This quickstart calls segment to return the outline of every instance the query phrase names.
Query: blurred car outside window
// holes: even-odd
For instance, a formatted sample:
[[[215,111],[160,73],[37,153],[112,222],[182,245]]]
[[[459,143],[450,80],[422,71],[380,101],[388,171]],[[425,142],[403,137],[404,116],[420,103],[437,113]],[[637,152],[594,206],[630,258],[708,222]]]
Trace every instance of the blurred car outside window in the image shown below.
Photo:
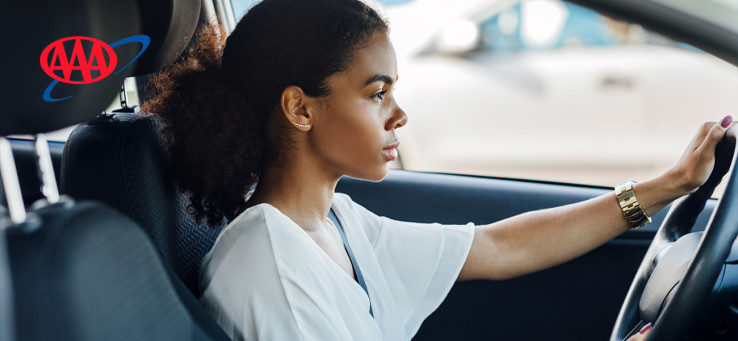
[[[387,9],[401,77],[394,95],[409,117],[409,124],[398,130],[402,167],[409,170],[482,175],[610,186],[631,178],[642,180],[658,175],[676,161],[702,122],[719,120],[726,115],[738,115],[738,72],[734,66],[684,43],[675,42],[636,25],[606,17],[592,10],[572,4],[554,0],[494,1],[461,0],[457,1],[417,0]]]

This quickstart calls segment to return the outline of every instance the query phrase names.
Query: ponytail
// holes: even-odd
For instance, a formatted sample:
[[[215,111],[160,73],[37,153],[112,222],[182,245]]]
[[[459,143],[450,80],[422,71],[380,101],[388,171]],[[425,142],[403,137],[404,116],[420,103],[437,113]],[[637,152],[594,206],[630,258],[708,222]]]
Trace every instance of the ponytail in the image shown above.
[[[164,136],[168,143],[176,181],[189,197],[188,211],[200,225],[205,222],[211,226],[221,225],[223,219],[232,220],[243,208],[245,195],[258,179],[265,142],[264,125],[245,99],[229,87],[225,82],[221,62],[226,33],[218,25],[210,24],[200,31],[199,40],[183,60],[152,76],[150,82],[155,92],[153,99],[143,104],[142,110],[157,116],[162,123]]]

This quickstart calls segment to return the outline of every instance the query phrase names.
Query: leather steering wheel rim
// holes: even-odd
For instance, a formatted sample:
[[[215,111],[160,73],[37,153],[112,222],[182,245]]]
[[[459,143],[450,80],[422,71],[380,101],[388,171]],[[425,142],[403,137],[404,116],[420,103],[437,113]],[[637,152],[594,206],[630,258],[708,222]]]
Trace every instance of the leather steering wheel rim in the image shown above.
[[[708,306],[707,302],[738,232],[738,176],[736,166],[738,155],[737,133],[735,128],[730,128],[716,149],[716,159],[713,171],[705,184],[695,192],[675,201],[655,236],[646,254],[643,259],[622,306],[611,335],[610,341],[623,341],[641,321],[639,303],[645,287],[658,261],[657,256],[664,247],[690,232],[697,218],[716,187],[727,172],[728,178],[723,196],[719,199],[693,257],[684,276],[680,281],[673,294],[669,294],[656,320],[648,341],[680,340],[685,336],[694,320],[707,310]]]

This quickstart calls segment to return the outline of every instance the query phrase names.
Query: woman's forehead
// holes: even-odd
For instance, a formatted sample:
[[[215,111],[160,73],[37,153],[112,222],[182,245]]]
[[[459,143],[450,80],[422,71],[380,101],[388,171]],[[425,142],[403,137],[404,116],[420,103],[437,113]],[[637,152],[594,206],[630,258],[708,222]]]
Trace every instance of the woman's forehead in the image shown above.
[[[373,34],[363,46],[355,51],[350,65],[343,75],[349,81],[363,86],[367,82],[373,79],[378,79],[377,75],[386,76],[393,80],[397,79],[397,67],[395,51],[387,35],[383,33]]]

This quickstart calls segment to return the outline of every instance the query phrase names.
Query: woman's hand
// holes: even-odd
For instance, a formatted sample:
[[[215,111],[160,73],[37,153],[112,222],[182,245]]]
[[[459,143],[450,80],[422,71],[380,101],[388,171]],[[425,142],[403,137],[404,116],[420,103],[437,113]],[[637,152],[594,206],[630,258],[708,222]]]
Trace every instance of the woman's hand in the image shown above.
[[[648,323],[640,330],[638,334],[634,335],[627,340],[628,341],[642,341],[646,340],[651,331],[652,327],[652,323]]]
[[[674,182],[676,186],[677,196],[691,193],[695,191],[707,181],[713,169],[715,162],[715,150],[718,143],[723,137],[734,121],[731,116],[726,116],[720,123],[708,122],[703,124],[679,160],[672,169],[666,172],[664,176]],[[642,341],[646,340],[652,329],[652,324],[648,322],[639,332],[628,339],[627,341]]]
[[[715,150],[716,146],[732,123],[733,120],[731,116],[726,116],[720,123],[710,122],[703,124],[675,166],[666,173],[666,176],[674,180],[680,195],[688,194],[697,190],[708,178],[712,171],[715,161]]]

